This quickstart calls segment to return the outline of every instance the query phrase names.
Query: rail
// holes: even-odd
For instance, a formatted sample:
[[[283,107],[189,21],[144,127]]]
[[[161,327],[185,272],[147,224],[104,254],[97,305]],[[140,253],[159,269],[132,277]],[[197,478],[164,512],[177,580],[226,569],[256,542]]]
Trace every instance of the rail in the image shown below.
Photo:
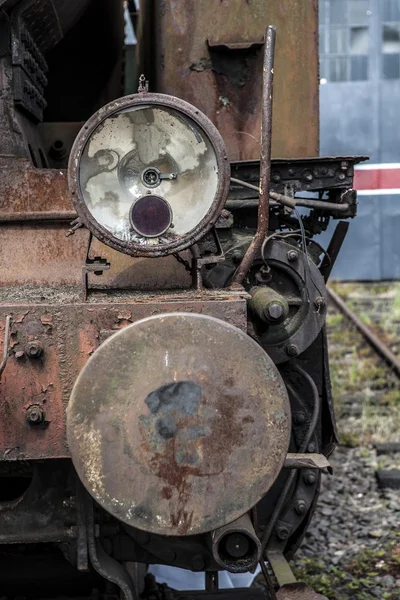
[[[342,313],[352,322],[364,337],[365,339],[375,351],[393,370],[400,378],[400,361],[391,351],[386,344],[383,343],[359,318],[340,297],[332,289],[328,288],[328,296]]]

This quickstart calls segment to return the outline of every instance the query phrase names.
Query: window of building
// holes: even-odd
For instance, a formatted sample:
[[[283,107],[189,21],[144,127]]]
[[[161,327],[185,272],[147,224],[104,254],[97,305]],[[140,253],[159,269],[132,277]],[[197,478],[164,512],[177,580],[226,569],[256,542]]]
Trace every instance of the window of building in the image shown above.
[[[400,78],[400,0],[382,0],[382,7],[382,74],[384,79],[396,79]]]
[[[360,81],[367,80],[369,75],[369,63],[370,35],[369,22],[371,14],[370,5],[370,0],[320,0],[320,66],[321,82]]]

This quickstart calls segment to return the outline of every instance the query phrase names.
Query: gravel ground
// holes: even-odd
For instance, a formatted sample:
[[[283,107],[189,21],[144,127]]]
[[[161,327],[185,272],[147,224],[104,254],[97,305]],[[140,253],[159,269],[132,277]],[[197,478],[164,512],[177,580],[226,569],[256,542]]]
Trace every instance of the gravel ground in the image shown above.
[[[324,476],[322,491],[314,519],[294,562],[296,574],[312,585],[316,591],[323,593],[331,600],[366,600],[372,598],[400,599],[400,492],[393,490],[379,490],[375,478],[376,468],[388,468],[400,463],[400,453],[377,458],[375,449],[338,447],[331,460],[334,470],[333,476]]]
[[[400,600],[400,490],[379,490],[375,474],[377,469],[400,468],[400,454],[377,456],[374,447],[376,443],[400,441],[400,387],[398,379],[365,343],[359,333],[337,312],[330,310],[327,323],[333,388],[341,444],[331,458],[334,474],[324,476],[321,494],[315,516],[292,566],[299,580],[305,581],[312,587],[332,600],[367,600],[376,598],[392,600]],[[400,332],[399,325],[400,285],[365,284],[335,284],[335,291],[347,300],[351,299],[353,310],[378,332],[386,334],[395,353],[399,348]]]

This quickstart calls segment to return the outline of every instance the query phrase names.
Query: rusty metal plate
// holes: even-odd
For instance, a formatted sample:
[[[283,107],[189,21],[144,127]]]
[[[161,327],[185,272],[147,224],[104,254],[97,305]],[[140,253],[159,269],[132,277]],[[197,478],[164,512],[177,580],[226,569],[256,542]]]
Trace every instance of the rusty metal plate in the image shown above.
[[[28,287],[16,286],[11,288],[0,288],[0,357],[3,353],[4,331],[6,315],[11,315],[11,331],[7,364],[2,374],[0,385],[1,398],[0,407],[0,461],[29,460],[71,457],[66,443],[65,411],[74,383],[84,365],[102,342],[116,332],[134,322],[152,315],[180,311],[199,313],[220,318],[245,331],[246,327],[246,300],[243,294],[209,291],[198,294],[188,291],[151,295],[126,293],[95,294],[91,302],[80,303],[80,288]],[[45,415],[41,422],[32,423],[28,421],[28,415],[34,408]],[[31,343],[42,348],[41,356],[29,357],[29,347]]]
[[[148,318],[137,322],[111,337],[93,354],[76,381],[67,409],[67,437],[74,465],[84,485],[100,505],[123,522],[140,529],[163,535],[189,535],[210,531],[238,518],[255,505],[268,490],[281,470],[288,448],[290,433],[290,409],[286,389],[278,371],[268,355],[244,332],[216,318],[184,313],[171,313]]]
[[[313,156],[318,154],[319,132],[318,16],[318,0],[222,0],[215,2],[208,0],[187,0],[183,2],[167,0],[157,3],[144,0],[141,5],[138,34],[139,72],[145,73],[150,80],[151,90],[175,95],[195,105],[213,121],[225,140],[230,160],[259,159],[260,144],[262,85],[262,44],[267,25],[277,26],[277,48],[275,66],[273,144],[273,157]]]

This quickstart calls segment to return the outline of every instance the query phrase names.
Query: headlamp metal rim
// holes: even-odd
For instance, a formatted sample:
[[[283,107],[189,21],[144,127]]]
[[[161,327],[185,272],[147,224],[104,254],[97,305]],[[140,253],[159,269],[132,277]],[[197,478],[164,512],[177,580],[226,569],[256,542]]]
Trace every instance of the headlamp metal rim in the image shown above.
[[[225,144],[221,135],[213,123],[200,111],[195,107],[182,99],[167,95],[152,93],[143,93],[119,98],[104,106],[91,116],[79,132],[71,149],[68,168],[68,184],[74,206],[81,221],[97,239],[115,250],[132,256],[143,257],[160,257],[181,251],[190,247],[200,240],[215,224],[225,204],[229,189],[230,175],[230,168]],[[80,160],[86,144],[97,127],[107,118],[125,109],[142,106],[157,106],[174,109],[193,120],[204,132],[208,137],[215,153],[218,167],[218,183],[214,201],[207,213],[196,227],[187,234],[164,244],[153,245],[148,248],[135,242],[126,242],[115,237],[104,227],[97,222],[89,210],[84,200],[79,181],[79,172]]]

